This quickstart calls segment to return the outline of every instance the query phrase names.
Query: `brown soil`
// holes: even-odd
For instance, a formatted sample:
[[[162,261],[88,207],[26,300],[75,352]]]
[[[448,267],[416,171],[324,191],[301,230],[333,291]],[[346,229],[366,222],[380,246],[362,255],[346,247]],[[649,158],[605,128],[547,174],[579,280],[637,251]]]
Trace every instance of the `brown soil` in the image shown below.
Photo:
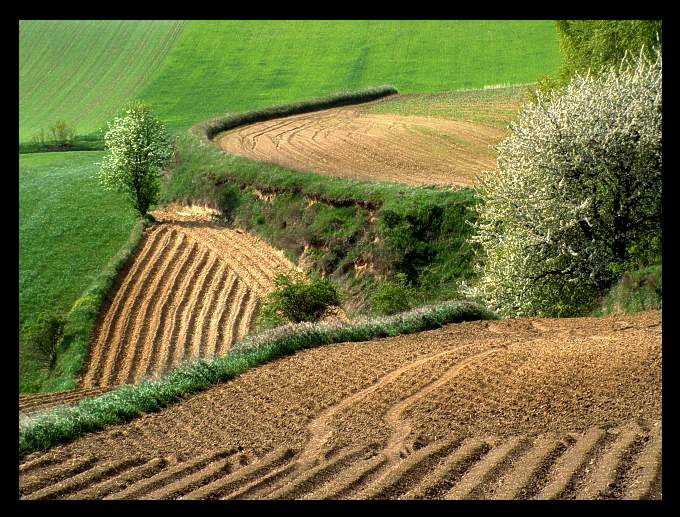
[[[260,161],[272,163],[291,169],[361,180],[388,181],[417,185],[471,186],[480,172],[494,168],[496,156],[491,146],[499,142],[506,134],[506,130],[478,123],[448,120],[442,118],[371,113],[362,108],[342,107],[276,119],[237,128],[219,135],[215,140],[224,151]]]
[[[522,498],[661,498],[661,312],[652,311],[632,316],[562,319],[524,319],[454,324],[438,330],[368,342],[339,344],[308,350],[268,363],[164,410],[25,458],[20,466],[21,498],[200,499],[231,498]]]
[[[255,236],[225,226],[215,211],[204,207],[171,207],[153,213],[159,223],[146,232],[139,251],[113,291],[110,304],[104,310],[90,347],[90,353],[81,384],[85,388],[141,382],[144,378],[157,378],[186,359],[224,354],[234,342],[248,332],[261,299],[274,287],[273,279],[277,274],[296,269],[282,254]]]
[[[90,398],[109,391],[110,388],[104,387],[99,388],[81,388],[67,391],[50,393],[28,394],[19,396],[19,407],[20,419],[26,416],[52,408],[59,405],[74,405],[86,398]]]

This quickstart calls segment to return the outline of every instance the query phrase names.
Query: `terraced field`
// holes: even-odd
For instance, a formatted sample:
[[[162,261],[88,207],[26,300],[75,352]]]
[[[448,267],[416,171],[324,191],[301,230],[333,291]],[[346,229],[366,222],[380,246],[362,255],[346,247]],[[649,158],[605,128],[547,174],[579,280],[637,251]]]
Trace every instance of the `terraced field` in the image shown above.
[[[506,137],[507,129],[494,125],[466,120],[449,120],[440,117],[422,116],[408,116],[375,112],[380,105],[393,105],[396,101],[390,98],[360,106],[336,108],[271,120],[240,127],[219,135],[215,141],[224,151],[293,169],[360,180],[399,182],[414,185],[472,185],[480,172],[495,168],[496,154],[492,147]],[[519,110],[519,99],[516,95],[495,108],[495,114],[503,107],[508,115]]]
[[[248,332],[262,297],[273,288],[275,275],[295,268],[283,255],[252,235],[225,227],[217,216],[217,211],[174,207],[153,213],[160,223],[149,229],[143,239],[136,257],[119,279],[108,307],[102,311],[81,384],[86,388],[141,382],[145,378],[157,378],[186,359],[224,354],[233,342]]]
[[[20,496],[25,499],[132,499],[329,498],[524,499],[661,498],[661,312],[652,311],[631,316],[559,319],[525,319],[460,323],[429,332],[360,343],[346,343],[308,350],[262,366],[161,411],[22,459],[19,469]]]

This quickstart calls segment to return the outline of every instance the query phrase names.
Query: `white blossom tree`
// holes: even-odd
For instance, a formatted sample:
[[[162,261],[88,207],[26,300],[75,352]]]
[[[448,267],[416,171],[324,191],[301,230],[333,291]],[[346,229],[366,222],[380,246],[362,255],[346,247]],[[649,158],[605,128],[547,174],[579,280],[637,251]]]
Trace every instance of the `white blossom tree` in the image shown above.
[[[468,295],[482,300],[490,307],[506,317],[529,316],[564,316],[585,313],[601,291],[608,288],[641,248],[660,245],[661,229],[662,163],[662,61],[660,52],[649,60],[642,51],[637,59],[625,58],[621,64],[595,77],[576,75],[569,85],[553,92],[539,93],[535,104],[526,105],[511,129],[511,135],[498,146],[497,168],[480,176],[480,201],[477,207],[476,235],[472,238],[480,248],[476,282],[465,288]]]
[[[121,116],[115,117],[113,121],[108,123],[108,130],[105,136],[105,146],[108,153],[104,158],[99,173],[99,178],[103,186],[110,190],[117,190],[126,193],[135,210],[144,216],[151,205],[157,202],[160,188],[160,171],[168,162],[172,154],[172,149],[165,127],[153,114],[149,106],[139,102],[133,102],[124,109]]]

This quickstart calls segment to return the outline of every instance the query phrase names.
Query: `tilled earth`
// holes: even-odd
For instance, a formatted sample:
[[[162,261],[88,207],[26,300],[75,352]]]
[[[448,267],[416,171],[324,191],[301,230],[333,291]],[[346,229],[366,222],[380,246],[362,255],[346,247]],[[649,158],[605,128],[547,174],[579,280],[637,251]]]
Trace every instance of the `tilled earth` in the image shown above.
[[[216,142],[222,150],[259,161],[272,163],[292,169],[360,180],[397,182],[415,185],[469,186],[475,183],[477,174],[496,167],[496,155],[491,146],[500,142],[507,133],[504,129],[474,122],[421,116],[408,116],[368,112],[365,106],[329,109],[256,123],[225,132],[216,138]]]
[[[157,378],[189,358],[208,357],[225,354],[231,345],[249,331],[262,298],[275,287],[274,279],[277,274],[290,272],[297,269],[285,256],[254,235],[229,227],[216,215],[217,211],[204,207],[173,206],[153,213],[159,223],[146,231],[138,251],[126,270],[120,274],[109,304],[102,310],[92,342],[81,385],[86,388],[138,383],[147,378]]]
[[[623,498],[661,498],[661,312],[652,311],[631,316],[561,319],[525,319],[460,323],[429,332],[372,341],[324,346],[273,361],[161,411],[22,459],[20,466],[20,497],[28,499],[382,498],[470,499]]]

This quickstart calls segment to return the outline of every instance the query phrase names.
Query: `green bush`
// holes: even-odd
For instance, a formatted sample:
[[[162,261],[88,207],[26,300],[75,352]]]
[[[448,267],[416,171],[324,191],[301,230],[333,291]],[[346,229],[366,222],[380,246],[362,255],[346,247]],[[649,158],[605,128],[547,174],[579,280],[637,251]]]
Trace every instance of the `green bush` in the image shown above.
[[[277,322],[279,317],[293,323],[318,321],[324,314],[329,307],[339,305],[340,297],[337,287],[329,279],[316,279],[308,280],[301,277],[294,277],[287,275],[278,275],[275,280],[276,289],[267,296],[262,311],[264,321]]]
[[[385,282],[373,296],[372,301],[373,310],[380,315],[391,315],[411,308],[416,304],[419,292],[408,280],[404,273],[397,273],[393,279]]]
[[[27,344],[45,356],[49,362],[49,366],[52,367],[56,359],[58,349],[63,337],[66,320],[63,316],[52,313],[43,313],[36,318],[27,333]]]
[[[46,137],[45,130],[41,128],[41,129],[34,134],[31,139],[31,143],[37,151],[42,151],[47,149],[47,141]],[[21,153],[21,148],[20,151]]]
[[[50,131],[54,145],[59,149],[65,149],[71,146],[75,138],[75,128],[71,127],[63,120],[59,120],[50,127]]]
[[[603,316],[611,314],[629,314],[646,310],[662,309],[662,266],[659,264],[624,273],[620,279],[600,302],[593,315],[598,316]]]
[[[537,90],[545,92],[558,89],[567,85],[577,72],[583,76],[590,70],[594,75],[612,66],[619,66],[626,53],[638,55],[642,47],[649,57],[653,57],[653,49],[661,50],[662,20],[558,20],[555,22],[559,39],[562,61],[560,69],[554,77],[547,76],[537,82]]]

